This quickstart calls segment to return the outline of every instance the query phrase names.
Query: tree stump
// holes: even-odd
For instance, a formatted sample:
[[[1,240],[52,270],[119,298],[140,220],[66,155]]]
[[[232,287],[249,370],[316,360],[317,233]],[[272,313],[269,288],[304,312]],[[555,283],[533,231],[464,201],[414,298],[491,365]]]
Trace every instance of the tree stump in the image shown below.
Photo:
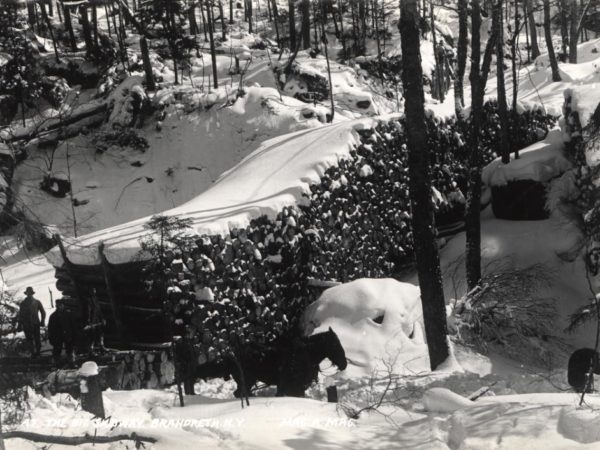
[[[95,362],[89,361],[84,363],[83,363],[79,371],[79,376],[81,377],[80,386],[82,409],[94,415],[103,419],[105,418],[105,414],[102,396],[102,390],[99,381],[99,374],[98,367]]]

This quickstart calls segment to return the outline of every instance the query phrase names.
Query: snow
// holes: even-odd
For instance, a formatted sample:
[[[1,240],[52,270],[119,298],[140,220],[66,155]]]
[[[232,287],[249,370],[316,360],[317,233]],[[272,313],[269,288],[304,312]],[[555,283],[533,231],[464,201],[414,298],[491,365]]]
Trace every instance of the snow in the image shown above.
[[[423,396],[423,404],[426,411],[433,412],[441,412],[450,413],[460,409],[467,408],[475,404],[474,402],[464,397],[449,390],[448,388],[432,388],[427,390]]]
[[[303,320],[305,333],[310,334],[326,331],[330,327],[336,332],[349,360],[349,366],[340,377],[350,377],[360,374],[365,375],[392,363],[397,373],[428,371],[429,361],[423,334],[422,313],[419,288],[409,283],[402,283],[392,279],[360,279],[327,289],[319,298],[307,308]]]
[[[572,168],[572,165],[563,154],[563,143],[562,134],[560,128],[554,128],[548,134],[545,139],[519,151],[519,158],[515,159],[513,153],[509,164],[503,164],[499,156],[484,168],[482,174],[482,180],[486,186],[501,186],[506,184],[510,181],[521,180],[532,180],[540,182],[546,182],[558,176]]]
[[[194,230],[199,233],[223,233],[234,227],[244,226],[253,218],[264,214],[273,217],[282,207],[302,202],[302,195],[311,183],[316,183],[328,167],[337,163],[340,158],[348,157],[349,152],[357,142],[356,124],[372,126],[376,121],[370,119],[361,119],[354,121],[342,122],[312,130],[304,130],[264,141],[260,147],[218,178],[211,187],[181,206],[161,212],[166,215],[175,215],[192,220]],[[139,253],[139,239],[144,233],[143,226],[148,217],[113,227],[72,240],[65,239],[68,257],[76,264],[99,264],[97,246],[102,240],[105,244],[105,254],[110,262],[117,263],[128,261]],[[61,256],[54,249],[49,256],[54,264],[61,264]],[[213,149],[217,155],[222,147]]]

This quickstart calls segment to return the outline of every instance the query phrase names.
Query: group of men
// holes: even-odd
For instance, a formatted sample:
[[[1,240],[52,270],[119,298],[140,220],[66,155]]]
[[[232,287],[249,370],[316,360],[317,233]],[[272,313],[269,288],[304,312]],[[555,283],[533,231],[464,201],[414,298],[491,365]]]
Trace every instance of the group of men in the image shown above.
[[[64,300],[59,298],[56,302],[56,309],[50,316],[48,322],[47,337],[52,347],[52,353],[55,363],[60,362],[63,349],[64,349],[69,363],[73,362],[75,345],[80,338],[86,339],[85,344],[90,352],[104,349],[102,332],[103,324],[99,307],[95,299],[95,292],[92,293],[88,309],[87,325],[83,327],[77,325],[77,320],[70,311],[66,309]],[[26,297],[21,303],[19,307],[17,331],[24,331],[29,351],[34,358],[41,354],[41,328],[45,326],[46,320],[46,313],[41,302],[34,297],[35,292],[32,287],[27,287],[24,293]]]

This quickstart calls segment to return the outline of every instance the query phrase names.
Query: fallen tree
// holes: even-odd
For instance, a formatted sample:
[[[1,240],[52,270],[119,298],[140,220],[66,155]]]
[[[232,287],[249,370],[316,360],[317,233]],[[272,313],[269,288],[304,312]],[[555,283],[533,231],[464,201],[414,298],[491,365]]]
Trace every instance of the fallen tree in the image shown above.
[[[125,434],[110,436],[99,436],[86,434],[82,436],[57,436],[31,432],[21,431],[10,431],[2,434],[3,439],[19,438],[37,442],[62,445],[70,445],[75,446],[88,443],[110,443],[125,440],[131,440],[136,442],[136,448],[143,442],[155,443],[157,439],[152,437],[144,436],[133,433],[129,435]]]

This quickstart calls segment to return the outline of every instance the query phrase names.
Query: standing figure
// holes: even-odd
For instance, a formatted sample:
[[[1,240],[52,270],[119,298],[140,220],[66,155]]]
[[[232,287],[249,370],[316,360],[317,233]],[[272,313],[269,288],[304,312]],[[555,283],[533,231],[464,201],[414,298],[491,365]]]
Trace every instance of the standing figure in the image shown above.
[[[73,363],[74,354],[73,354],[75,331],[75,325],[72,315],[66,310],[63,299],[57,299],[56,304],[57,310],[50,316],[48,326],[48,335],[50,343],[53,347],[52,352],[55,364],[59,364],[63,347],[64,346],[69,363]]]
[[[26,298],[21,303],[19,307],[18,322],[18,331],[24,331],[30,352],[32,356],[39,356],[41,350],[40,327],[45,326],[45,320],[46,314],[44,309],[42,303],[33,296],[35,292],[31,287],[27,287],[25,291]]]
[[[103,330],[104,330],[105,322],[103,316],[97,297],[96,289],[92,288],[91,294],[88,305],[88,312],[87,323],[83,330],[87,336],[88,349],[90,354],[95,353],[101,353],[105,352]]]

